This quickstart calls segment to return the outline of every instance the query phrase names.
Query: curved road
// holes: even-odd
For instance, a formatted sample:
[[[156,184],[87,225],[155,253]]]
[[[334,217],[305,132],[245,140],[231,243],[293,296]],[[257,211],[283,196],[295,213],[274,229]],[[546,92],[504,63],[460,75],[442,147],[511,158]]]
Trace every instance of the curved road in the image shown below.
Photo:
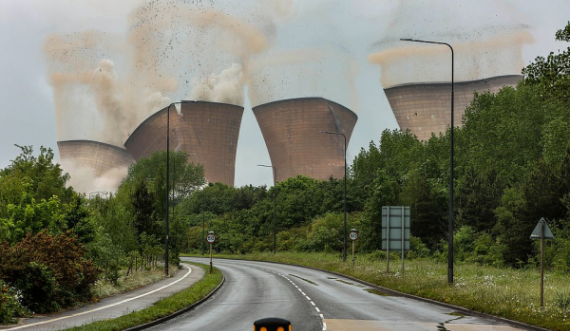
[[[213,297],[195,309],[163,324],[152,328],[153,331],[222,330],[251,330],[254,320],[266,317],[278,317],[290,320],[294,331],[305,330],[357,330],[361,331],[374,330],[423,330],[476,331],[499,330],[504,331],[517,329],[494,321],[477,317],[462,316],[447,308],[408,298],[375,294],[374,290],[351,280],[320,271],[300,267],[259,262],[224,260],[214,260],[214,265],[222,271],[226,278],[226,283]],[[208,259],[196,258],[181,258],[184,260],[205,263],[209,263]]]

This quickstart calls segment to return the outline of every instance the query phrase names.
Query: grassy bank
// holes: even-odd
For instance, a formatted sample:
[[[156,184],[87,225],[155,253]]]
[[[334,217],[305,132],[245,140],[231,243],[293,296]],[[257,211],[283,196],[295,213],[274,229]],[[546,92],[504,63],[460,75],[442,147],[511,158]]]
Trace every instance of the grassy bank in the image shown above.
[[[150,322],[169,315],[193,304],[205,297],[215,289],[221,282],[223,277],[220,271],[214,268],[213,274],[206,272],[203,278],[192,286],[169,297],[156,302],[153,306],[114,319],[99,321],[79,327],[70,328],[65,330],[82,331],[115,331],[122,330]],[[197,266],[205,268],[202,264]]]
[[[100,299],[139,288],[158,281],[165,278],[165,273],[164,268],[151,268],[153,269],[130,273],[129,275],[125,275],[125,270],[118,271],[120,275],[115,283],[105,280],[104,277],[96,283],[93,289],[96,297]],[[174,274],[177,270],[177,266],[173,265],[169,265],[169,274]]]
[[[400,260],[391,260],[391,272],[386,273],[386,260],[379,260],[379,254],[358,256],[353,267],[351,262],[343,263],[338,254],[309,253],[291,253],[286,252],[275,254],[263,253],[244,255],[224,255],[224,257],[249,259],[253,260],[282,262],[314,267],[346,274],[380,286],[415,295],[522,322],[554,330],[570,330],[570,288],[568,275],[545,273],[544,308],[540,309],[540,271],[536,269],[523,269],[497,268],[472,264],[456,264],[454,268],[454,283],[451,287],[447,282],[447,264],[429,260],[414,260],[406,261],[405,271],[402,275]]]

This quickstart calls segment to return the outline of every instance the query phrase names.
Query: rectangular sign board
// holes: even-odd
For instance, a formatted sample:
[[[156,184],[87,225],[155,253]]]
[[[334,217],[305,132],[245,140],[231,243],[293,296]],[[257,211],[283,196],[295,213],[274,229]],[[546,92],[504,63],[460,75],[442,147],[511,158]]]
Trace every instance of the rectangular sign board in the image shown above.
[[[404,206],[384,206],[382,209],[382,250],[387,250],[389,242],[389,251],[401,251],[403,247],[406,251],[410,249],[410,207]]]

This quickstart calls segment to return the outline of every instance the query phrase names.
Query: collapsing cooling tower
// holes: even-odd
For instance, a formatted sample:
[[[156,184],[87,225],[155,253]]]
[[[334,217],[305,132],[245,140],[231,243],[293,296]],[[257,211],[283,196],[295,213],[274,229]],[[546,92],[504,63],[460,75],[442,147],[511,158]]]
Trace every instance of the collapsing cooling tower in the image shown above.
[[[446,131],[450,124],[451,114],[451,83],[411,83],[391,87],[384,89],[386,95],[399,125],[402,131],[409,130],[421,140],[428,140],[431,136],[432,132],[436,134]],[[481,93],[487,91],[494,93],[504,86],[515,86],[523,77],[519,75],[507,75],[478,80],[459,82],[454,83],[454,126],[460,126],[466,107],[471,103],[475,91]]]
[[[233,186],[235,175],[235,164],[237,145],[240,126],[244,107],[228,104],[200,101],[184,101],[180,104],[181,114],[177,112],[173,105],[170,110],[170,149],[176,151],[182,151],[186,153],[188,162],[203,165],[206,179],[211,183],[220,182]],[[154,152],[166,150],[167,107],[154,114],[141,123],[129,137],[125,143],[126,148],[136,160],[148,157]]]
[[[261,130],[269,152],[272,165],[276,167],[277,171],[276,181],[282,181],[300,174],[317,179],[344,178],[344,160],[345,144],[344,139],[341,135],[322,134],[318,131],[324,131],[344,134],[347,139],[347,146],[358,116],[346,107],[323,98],[300,98],[272,102],[254,107],[253,110]]]
[[[66,141],[58,141],[57,143],[62,164],[72,171],[78,168],[91,169],[95,177],[99,177],[109,171],[116,168],[126,168],[134,161],[131,155],[123,148],[100,142],[88,140],[68,140]]]

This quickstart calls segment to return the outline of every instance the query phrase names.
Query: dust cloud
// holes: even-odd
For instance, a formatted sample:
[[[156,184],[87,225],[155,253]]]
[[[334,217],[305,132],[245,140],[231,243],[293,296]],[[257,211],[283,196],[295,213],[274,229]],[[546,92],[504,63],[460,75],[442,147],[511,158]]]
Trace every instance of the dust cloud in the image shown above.
[[[420,0],[401,1],[392,15],[392,19],[383,38],[372,44],[368,61],[381,66],[381,83],[384,88],[412,82],[449,82],[451,73],[450,65],[451,54],[450,49],[444,45],[424,44],[400,41],[400,38],[408,38],[444,42],[453,46],[455,61],[455,80],[460,81],[474,80],[502,75],[519,74],[524,66],[522,48],[533,41],[529,28],[524,22],[528,20],[520,14],[518,10],[504,0],[487,0],[474,2],[470,0],[444,0],[436,2]]]
[[[326,0],[241,0],[140,0],[127,15],[121,14],[124,24],[123,32],[106,32],[90,30],[48,36],[43,47],[47,64],[48,78],[53,90],[58,140],[86,139],[99,141],[122,147],[129,135],[148,117],[176,100],[190,99],[243,105],[247,96],[252,106],[283,99],[305,97],[324,97],[344,105],[357,112],[359,107],[359,93],[356,80],[363,59],[381,66],[381,82],[384,87],[408,82],[449,80],[449,51],[443,46],[423,46],[402,42],[398,38],[411,38],[446,41],[453,45],[456,52],[456,80],[465,80],[519,72],[523,64],[521,46],[532,41],[521,15],[504,0],[443,0],[435,2],[424,0],[364,0],[358,1]]]
[[[128,172],[128,166],[120,166],[112,168],[102,173],[98,173],[94,168],[80,164],[71,159],[61,159],[61,167],[63,171],[71,175],[68,184],[73,187],[76,191],[88,194],[94,192],[115,192],[121,182],[126,176]]]

